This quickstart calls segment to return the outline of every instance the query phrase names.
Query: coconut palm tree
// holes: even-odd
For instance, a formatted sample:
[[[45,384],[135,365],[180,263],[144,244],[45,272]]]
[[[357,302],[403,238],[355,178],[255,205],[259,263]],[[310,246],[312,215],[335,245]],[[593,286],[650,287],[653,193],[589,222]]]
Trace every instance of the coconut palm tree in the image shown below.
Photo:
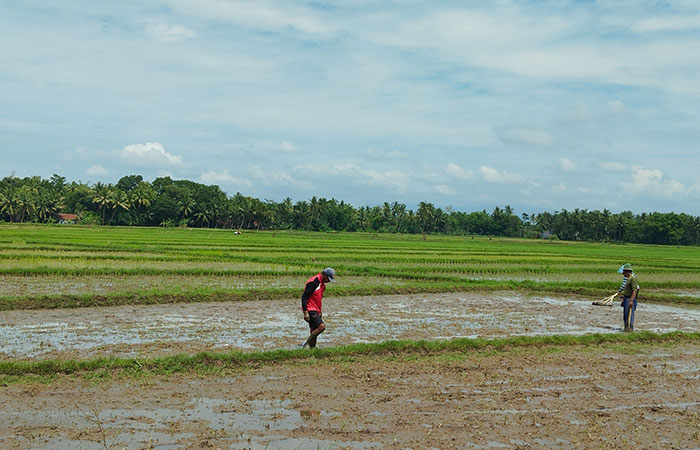
[[[150,184],[141,182],[131,192],[130,201],[131,205],[135,207],[139,211],[149,207],[156,196],[156,193],[150,185]]]
[[[12,189],[7,188],[0,192],[0,212],[8,215],[10,219],[10,222],[14,222],[15,216],[17,209],[17,199]]]
[[[128,194],[122,190],[117,188],[115,188],[110,191],[108,198],[109,206],[112,212],[109,222],[111,224],[117,211],[121,209],[127,212],[131,206]]]
[[[36,204],[36,211],[38,218],[41,222],[48,222],[52,218],[54,214],[61,210],[64,206],[63,202],[65,198],[52,190],[45,191],[40,195]]]
[[[195,199],[189,195],[187,195],[177,203],[178,207],[177,211],[180,213],[182,218],[186,219],[192,214],[195,209],[197,205]]]
[[[30,219],[32,214],[36,209],[36,203],[38,195],[38,189],[31,185],[24,185],[17,190],[17,208],[20,215],[20,222],[24,222],[25,218]]]
[[[101,212],[101,224],[104,225],[105,221],[105,211],[109,208],[110,202],[110,187],[100,182],[97,182],[92,191],[92,203],[96,204]]]

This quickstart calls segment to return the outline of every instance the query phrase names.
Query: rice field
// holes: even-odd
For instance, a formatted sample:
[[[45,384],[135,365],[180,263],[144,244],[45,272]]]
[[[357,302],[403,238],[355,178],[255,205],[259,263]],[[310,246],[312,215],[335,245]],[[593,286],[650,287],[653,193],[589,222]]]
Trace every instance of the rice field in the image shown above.
[[[614,292],[622,278],[615,272],[622,263],[631,262],[639,278],[643,299],[654,301],[700,303],[700,247],[607,244],[478,237],[416,235],[349,233],[274,232],[263,231],[235,234],[230,230],[175,228],[97,227],[3,224],[0,228],[0,309],[34,308],[126,304],[283,298],[298,297],[306,280],[325,267],[335,267],[339,280],[328,293],[335,296],[482,290],[512,290],[577,295],[597,299]]]
[[[700,318],[700,247],[667,247],[438,236],[346,233],[243,232],[219,230],[0,224],[0,339],[0,401],[5,407],[0,417],[0,448],[376,448],[384,446],[459,448],[513,445],[512,436],[523,436],[523,446],[592,448],[616,446],[694,448],[698,443],[698,325]],[[309,332],[299,312],[299,299],[306,279],[329,265],[337,270],[337,281],[327,290],[324,306],[330,330],[322,335],[321,349],[300,349]],[[620,308],[602,308],[580,300],[598,300],[617,290],[622,276],[616,272],[623,262],[633,263],[643,289],[635,333],[620,333]],[[643,388],[630,394],[629,378]]]

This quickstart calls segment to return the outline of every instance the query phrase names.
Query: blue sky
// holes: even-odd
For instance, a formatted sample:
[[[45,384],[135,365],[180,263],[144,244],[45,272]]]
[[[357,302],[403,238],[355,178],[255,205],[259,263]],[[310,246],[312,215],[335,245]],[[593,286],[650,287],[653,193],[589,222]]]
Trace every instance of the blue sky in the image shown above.
[[[331,197],[360,206],[399,201],[413,208],[420,200],[466,212],[510,204],[518,213],[580,208],[635,212],[670,211],[700,214],[700,3],[695,0],[663,1],[389,1],[351,0],[339,2],[205,0],[69,1],[4,0],[0,5],[0,176],[62,175],[74,181],[115,183],[122,175],[139,174],[150,181],[161,175],[218,185],[225,191],[274,200]]]

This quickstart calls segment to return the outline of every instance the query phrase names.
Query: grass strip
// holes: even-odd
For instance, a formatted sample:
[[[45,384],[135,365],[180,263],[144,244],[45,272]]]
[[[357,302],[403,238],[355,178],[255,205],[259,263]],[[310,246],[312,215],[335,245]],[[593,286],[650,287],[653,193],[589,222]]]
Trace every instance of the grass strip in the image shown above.
[[[301,288],[264,288],[262,289],[216,290],[205,290],[180,293],[155,292],[147,293],[118,293],[102,295],[86,294],[67,294],[24,297],[0,297],[0,311],[88,307],[99,306],[143,305],[183,303],[268,300],[285,300],[301,298]],[[485,292],[504,291],[545,295],[569,295],[579,297],[584,297],[588,300],[599,300],[610,295],[610,283],[565,283],[506,280],[465,280],[461,282],[423,283],[417,282],[399,285],[333,286],[332,297],[427,294],[457,292]],[[700,298],[696,297],[671,294],[645,292],[639,299],[643,301],[700,305]]]
[[[308,350],[304,349],[251,352],[234,351],[225,353],[202,352],[197,354],[182,354],[166,357],[141,359],[131,358],[100,358],[80,360],[4,361],[0,361],[0,384],[20,383],[40,379],[52,380],[57,375],[88,376],[92,374],[122,374],[127,376],[156,375],[255,367],[274,364],[282,364],[301,361],[326,360],[381,356],[422,355],[426,356],[447,353],[467,353],[481,351],[507,352],[521,348],[535,348],[621,344],[669,344],[700,343],[700,332],[672,332],[660,334],[645,331],[632,333],[514,337],[498,339],[473,339],[467,338],[439,341],[413,340],[387,341],[376,343],[357,344]]]

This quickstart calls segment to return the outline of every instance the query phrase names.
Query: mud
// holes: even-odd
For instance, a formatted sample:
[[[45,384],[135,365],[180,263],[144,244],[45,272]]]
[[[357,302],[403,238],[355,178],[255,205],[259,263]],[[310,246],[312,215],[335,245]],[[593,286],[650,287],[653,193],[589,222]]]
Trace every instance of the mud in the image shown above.
[[[565,348],[557,351],[527,350],[505,354],[465,354],[396,359],[374,358],[351,361],[314,361],[301,364],[286,364],[215,376],[182,375],[141,379],[112,380],[98,384],[68,377],[49,385],[10,386],[0,389],[0,447],[10,449],[43,448],[59,449],[152,448],[292,449],[517,448],[639,448],[688,449],[700,447],[699,345],[671,346]]]
[[[0,313],[0,359],[30,359],[56,357],[86,358],[100,356],[163,356],[186,352],[240,350],[244,351],[295,348],[307,338],[308,328],[302,317],[299,300],[270,300],[262,301],[105,307],[52,310],[9,311]],[[456,293],[423,295],[326,298],[324,302],[324,318],[328,329],[319,339],[319,347],[396,339],[447,339],[459,337],[495,338],[523,335],[618,333],[622,325],[622,310],[616,302],[612,307],[591,305],[591,300],[537,296],[525,296],[508,292],[495,293]],[[640,302],[636,314],[636,329],[658,332],[679,330],[694,331],[700,330],[700,307],[662,305]]]

